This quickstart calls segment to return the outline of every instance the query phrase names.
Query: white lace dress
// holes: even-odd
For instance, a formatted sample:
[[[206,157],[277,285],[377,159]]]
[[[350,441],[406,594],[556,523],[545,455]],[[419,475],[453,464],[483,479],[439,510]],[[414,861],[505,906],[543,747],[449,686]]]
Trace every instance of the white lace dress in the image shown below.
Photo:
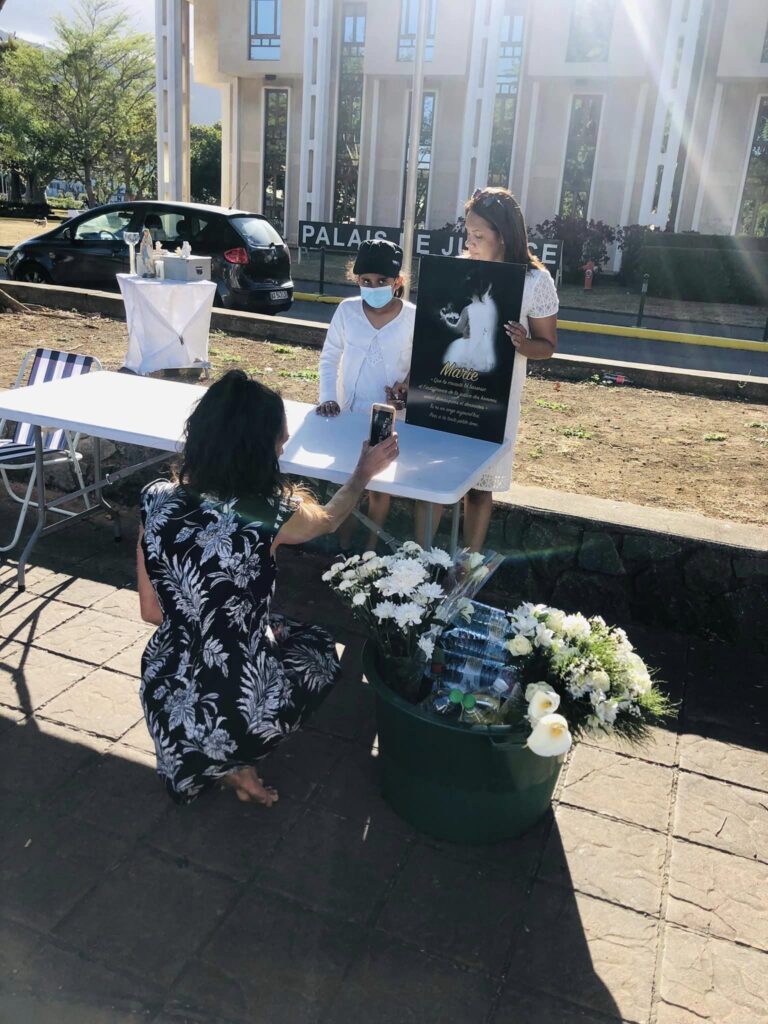
[[[520,414],[522,391],[527,370],[527,359],[516,352],[514,362],[505,432],[505,439],[511,440],[511,448],[508,454],[502,456],[493,463],[474,487],[478,490],[501,492],[508,489],[511,482],[513,461]],[[557,292],[551,276],[547,270],[533,269],[527,272],[521,308],[520,321],[530,338],[529,317],[542,318],[556,314],[559,308]]]

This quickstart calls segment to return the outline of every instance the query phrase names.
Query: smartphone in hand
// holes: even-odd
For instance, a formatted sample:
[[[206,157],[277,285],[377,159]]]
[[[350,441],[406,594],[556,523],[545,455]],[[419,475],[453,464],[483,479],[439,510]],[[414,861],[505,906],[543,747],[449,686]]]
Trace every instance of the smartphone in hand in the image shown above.
[[[374,446],[391,436],[394,430],[394,425],[396,413],[394,406],[377,403],[373,403],[371,409],[371,416],[369,440],[370,445]]]

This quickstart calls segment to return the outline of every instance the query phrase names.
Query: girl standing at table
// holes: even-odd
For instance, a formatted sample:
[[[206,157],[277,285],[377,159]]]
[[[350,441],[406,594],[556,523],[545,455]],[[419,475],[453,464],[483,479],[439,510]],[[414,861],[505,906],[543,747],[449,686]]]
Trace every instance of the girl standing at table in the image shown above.
[[[475,552],[484,546],[492,511],[493,491],[502,492],[510,487],[516,436],[519,422],[522,392],[528,360],[550,359],[557,347],[557,327],[558,297],[552,277],[542,263],[528,248],[526,224],[519,203],[508,189],[494,187],[476,190],[465,206],[466,247],[463,256],[474,259],[525,265],[527,269],[519,322],[508,321],[504,326],[515,353],[504,439],[512,442],[510,452],[496,460],[464,498],[464,544]],[[417,536],[423,537],[426,525],[423,505],[417,504]],[[433,508],[433,522],[436,529],[443,507],[436,504]]]
[[[281,544],[299,544],[336,529],[348,516],[371,477],[386,467],[398,453],[396,434],[370,449],[366,442],[353,476],[324,507],[292,490],[280,474],[278,460],[288,436],[282,397],[238,370],[230,371],[210,387],[189,418],[178,477],[174,482],[156,481],[143,490],[137,569],[141,617],[158,626],[143,654],[141,696],[147,725],[155,743],[158,772],[175,802],[188,803],[218,780],[234,790],[239,799],[271,806],[279,795],[260,779],[255,767],[285,736],[298,729],[321,703],[336,680],[338,667],[333,638],[319,627],[300,624],[270,613],[277,572],[275,553]]]
[[[361,243],[352,271],[361,292],[360,297],[350,298],[340,303],[330,323],[320,359],[320,390],[318,415],[335,416],[344,410],[369,414],[372,403],[388,403],[403,409],[402,395],[409,372],[416,307],[404,298],[405,282],[400,273],[403,255],[401,248],[388,240],[374,239]],[[389,513],[390,495],[368,491],[368,516],[376,526],[382,527]],[[348,547],[355,521],[351,517],[340,537],[341,547]],[[376,532],[370,532],[366,546],[374,550],[377,540]]]

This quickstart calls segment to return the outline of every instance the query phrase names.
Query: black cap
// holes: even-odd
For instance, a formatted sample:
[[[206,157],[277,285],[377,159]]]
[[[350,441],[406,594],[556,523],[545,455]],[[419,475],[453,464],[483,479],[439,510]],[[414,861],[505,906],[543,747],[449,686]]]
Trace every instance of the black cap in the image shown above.
[[[388,278],[398,278],[402,264],[403,254],[401,247],[392,242],[385,239],[368,239],[361,243],[353,268],[354,275],[375,274]]]

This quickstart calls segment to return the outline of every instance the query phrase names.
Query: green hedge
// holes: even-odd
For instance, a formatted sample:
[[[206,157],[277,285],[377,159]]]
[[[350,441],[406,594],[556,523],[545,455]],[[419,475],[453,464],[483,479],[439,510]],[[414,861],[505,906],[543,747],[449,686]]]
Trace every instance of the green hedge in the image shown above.
[[[750,305],[768,305],[768,239],[739,236],[658,233],[645,231],[639,248],[632,255],[626,278],[629,284],[639,288],[644,274],[649,274],[649,295],[691,301],[731,303]]]

